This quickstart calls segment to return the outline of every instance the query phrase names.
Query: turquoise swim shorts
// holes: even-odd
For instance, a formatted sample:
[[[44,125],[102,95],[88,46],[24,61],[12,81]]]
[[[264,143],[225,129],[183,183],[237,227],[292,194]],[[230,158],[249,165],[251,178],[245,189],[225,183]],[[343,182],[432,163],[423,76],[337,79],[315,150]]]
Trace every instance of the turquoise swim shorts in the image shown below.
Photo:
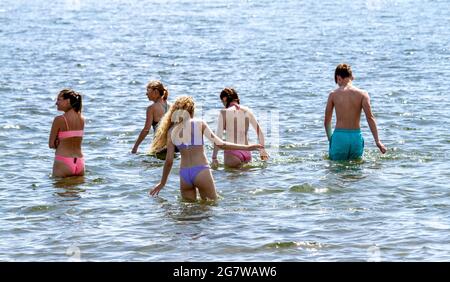
[[[361,133],[360,129],[335,129],[331,137],[331,140],[329,146],[329,156],[331,160],[349,160],[358,159],[362,157],[364,149],[364,140]]]

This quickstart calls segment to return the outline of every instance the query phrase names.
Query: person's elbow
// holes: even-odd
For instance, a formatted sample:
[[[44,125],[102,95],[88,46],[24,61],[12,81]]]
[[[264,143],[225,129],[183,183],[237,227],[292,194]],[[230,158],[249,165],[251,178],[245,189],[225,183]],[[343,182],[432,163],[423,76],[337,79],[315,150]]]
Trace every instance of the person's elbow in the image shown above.
[[[375,117],[372,115],[367,115],[366,118],[367,122],[370,123],[376,123]]]
[[[224,143],[219,143],[221,144],[215,144],[215,145],[217,148],[222,150],[226,148],[224,147],[226,147]]]
[[[174,161],[173,158],[171,158],[167,156],[166,155],[165,166],[170,167],[172,167]]]

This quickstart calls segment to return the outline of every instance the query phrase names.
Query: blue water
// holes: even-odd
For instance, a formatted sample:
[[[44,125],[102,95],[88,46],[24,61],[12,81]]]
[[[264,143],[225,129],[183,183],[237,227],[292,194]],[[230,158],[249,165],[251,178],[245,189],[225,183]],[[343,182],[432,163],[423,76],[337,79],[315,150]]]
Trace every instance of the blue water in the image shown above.
[[[450,261],[449,172],[450,135],[447,130],[449,122],[450,62],[448,1],[389,0],[345,1],[181,1],[101,1],[87,0],[47,1],[1,0],[0,5],[0,261],[404,261]],[[151,141],[150,135],[141,146],[139,156],[129,153],[144,123],[145,109],[149,103],[145,95],[146,82],[160,78],[169,88],[172,102],[177,95],[192,95],[198,104],[197,116],[204,117],[214,129],[216,113],[221,106],[218,96],[224,86],[234,86],[241,95],[241,103],[251,107],[268,133],[270,160],[266,163],[255,161],[242,171],[220,168],[213,173],[221,199],[213,205],[182,202],[179,196],[178,159],[160,198],[149,198],[146,191],[160,180],[163,162],[144,154]],[[323,116],[328,92],[334,88],[333,71],[341,61],[353,65],[355,84],[369,92],[381,139],[388,148],[387,155],[379,155],[364,117],[361,125],[366,144],[364,162],[337,163],[327,160],[328,145],[323,127]],[[54,180],[50,177],[54,153],[46,146],[52,120],[58,113],[54,105],[57,92],[64,87],[71,87],[83,93],[86,124],[83,147],[87,166],[85,179]]]

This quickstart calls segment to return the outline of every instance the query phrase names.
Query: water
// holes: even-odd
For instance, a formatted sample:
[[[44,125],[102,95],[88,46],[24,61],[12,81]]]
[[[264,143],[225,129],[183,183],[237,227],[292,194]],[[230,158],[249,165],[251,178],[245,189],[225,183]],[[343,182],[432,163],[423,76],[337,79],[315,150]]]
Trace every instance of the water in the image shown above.
[[[0,261],[11,261],[383,261],[450,261],[449,167],[450,135],[446,129],[449,122],[450,58],[448,1],[376,0],[337,3],[333,1],[308,2],[292,1],[93,1],[31,1],[3,0],[0,5],[0,117],[0,215]],[[162,171],[162,162],[145,155],[151,137],[141,145],[139,156],[129,154],[144,122],[146,105],[145,86],[150,79],[161,79],[171,91],[170,101],[182,93],[194,96],[205,119],[215,128],[215,116],[221,105],[217,97],[224,86],[234,86],[241,95],[241,104],[250,105],[258,116],[279,113],[279,126],[274,128],[269,152],[273,158],[266,164],[257,161],[242,171],[219,169],[213,173],[221,200],[212,205],[182,202],[179,197],[177,159],[167,185],[156,200],[147,196],[148,189],[158,182]],[[328,145],[323,127],[323,117],[327,94],[334,87],[333,70],[340,61],[353,65],[356,85],[369,91],[381,138],[389,150],[385,156],[379,154],[364,118],[361,123],[366,145],[364,162],[336,163],[326,159]],[[64,87],[72,87],[83,93],[86,123],[84,145],[87,173],[84,179],[55,180],[50,177],[54,154],[47,146],[52,119],[57,113],[54,103],[57,92]],[[267,129],[276,123],[262,123]]]

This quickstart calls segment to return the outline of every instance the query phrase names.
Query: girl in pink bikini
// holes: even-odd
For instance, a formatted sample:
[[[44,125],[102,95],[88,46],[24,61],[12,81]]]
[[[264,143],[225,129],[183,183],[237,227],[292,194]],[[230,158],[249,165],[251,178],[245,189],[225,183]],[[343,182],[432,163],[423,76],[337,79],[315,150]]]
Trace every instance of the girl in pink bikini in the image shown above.
[[[49,147],[56,150],[55,155],[55,159],[53,167],[53,176],[58,177],[79,176],[84,175],[84,161],[81,146],[84,127],[84,118],[81,113],[82,105],[82,98],[80,94],[71,89],[64,89],[59,92],[56,103],[58,111],[64,111],[64,114],[54,118],[49,138]]]
[[[157,130],[155,138],[152,144],[151,151],[156,152],[167,146],[167,154],[160,183],[148,192],[155,197],[165,185],[172,167],[173,163],[175,147],[179,149],[181,157],[180,166],[180,189],[182,198],[192,201],[197,200],[197,188],[202,200],[216,200],[217,196],[214,182],[204,150],[203,136],[205,136],[218,147],[216,148],[232,150],[252,150],[261,149],[262,145],[257,144],[247,145],[240,145],[227,142],[224,142],[212,132],[206,123],[202,120],[193,119],[195,106],[193,98],[188,96],[180,96],[176,100],[162,120]]]
[[[257,134],[259,143],[264,146],[264,136],[259,124],[253,114],[248,107],[241,106],[237,92],[232,88],[225,88],[221,91],[220,98],[225,108],[221,110],[218,120],[218,124],[216,133],[219,138],[222,138],[224,130],[226,133],[226,141],[241,144],[248,144],[248,134],[249,124],[253,127]],[[251,161],[251,154],[249,151],[235,150],[224,150],[224,165],[231,168],[240,168],[242,165]],[[217,158],[218,148],[215,145],[212,157],[212,166],[216,168],[219,164]],[[260,150],[260,156],[261,160],[268,160],[269,156],[263,147]]]

